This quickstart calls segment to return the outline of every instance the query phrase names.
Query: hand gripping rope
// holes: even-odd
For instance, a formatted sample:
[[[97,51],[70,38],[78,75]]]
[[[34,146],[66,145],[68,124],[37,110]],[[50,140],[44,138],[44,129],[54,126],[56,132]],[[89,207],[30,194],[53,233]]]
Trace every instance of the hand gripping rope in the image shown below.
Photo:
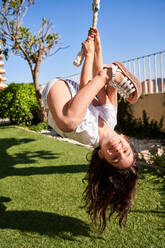
[[[92,4],[93,16],[93,22],[92,27],[95,27],[96,29],[98,18],[98,12],[100,8],[100,0],[94,0]],[[78,67],[79,66],[80,66],[84,58],[83,46],[81,50],[77,55],[76,58],[73,63],[74,65]]]

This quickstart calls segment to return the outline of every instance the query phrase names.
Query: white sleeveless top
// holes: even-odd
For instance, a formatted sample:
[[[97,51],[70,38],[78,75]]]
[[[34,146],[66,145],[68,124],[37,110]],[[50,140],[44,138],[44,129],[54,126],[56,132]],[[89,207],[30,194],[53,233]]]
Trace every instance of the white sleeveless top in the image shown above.
[[[99,116],[104,119],[109,126],[113,129],[114,129],[117,123],[117,109],[111,104],[106,104],[99,106],[95,106],[91,103],[88,108],[86,113],[81,122],[75,130],[71,132],[64,132],[59,129],[50,111],[48,113],[48,123],[59,135],[63,137],[72,139],[77,141],[83,144],[88,145],[95,147],[99,146],[98,122],[98,120]],[[47,102],[47,98],[49,91],[51,87],[58,79],[59,78],[55,78],[48,82],[48,84],[44,87],[42,95],[45,107],[49,108],[48,107]],[[66,80],[73,98],[76,93],[77,93],[79,85],[75,82],[67,79]]]

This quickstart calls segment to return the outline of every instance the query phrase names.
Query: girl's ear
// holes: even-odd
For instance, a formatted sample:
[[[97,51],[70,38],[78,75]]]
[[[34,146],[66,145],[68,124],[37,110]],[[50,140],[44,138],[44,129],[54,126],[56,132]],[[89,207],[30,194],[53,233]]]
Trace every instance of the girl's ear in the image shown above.
[[[98,152],[99,157],[102,159],[104,158],[103,153],[101,149],[99,149]]]

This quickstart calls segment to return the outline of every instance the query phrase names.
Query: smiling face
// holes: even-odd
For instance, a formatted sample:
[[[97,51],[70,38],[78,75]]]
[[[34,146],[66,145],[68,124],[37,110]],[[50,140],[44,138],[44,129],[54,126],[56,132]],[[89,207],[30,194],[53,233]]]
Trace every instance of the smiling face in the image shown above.
[[[100,158],[104,158],[111,164],[115,167],[121,169],[125,169],[131,166],[134,160],[134,155],[130,145],[124,135],[119,135],[116,133],[110,140],[106,140],[101,146],[100,150],[98,151]]]

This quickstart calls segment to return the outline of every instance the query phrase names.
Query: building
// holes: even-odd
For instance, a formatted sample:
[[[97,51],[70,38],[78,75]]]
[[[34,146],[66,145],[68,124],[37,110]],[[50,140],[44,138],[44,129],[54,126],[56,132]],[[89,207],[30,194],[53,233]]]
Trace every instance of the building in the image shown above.
[[[151,79],[153,80],[148,79],[144,82],[143,80],[142,85],[142,90],[143,94],[149,94],[160,93],[164,93],[165,91],[165,78],[161,79],[163,78],[159,78],[155,79]]]
[[[4,76],[5,72],[3,59],[3,55],[1,53],[1,46],[0,49],[0,90],[1,90],[7,87],[8,86],[3,83],[6,81],[6,77]]]

